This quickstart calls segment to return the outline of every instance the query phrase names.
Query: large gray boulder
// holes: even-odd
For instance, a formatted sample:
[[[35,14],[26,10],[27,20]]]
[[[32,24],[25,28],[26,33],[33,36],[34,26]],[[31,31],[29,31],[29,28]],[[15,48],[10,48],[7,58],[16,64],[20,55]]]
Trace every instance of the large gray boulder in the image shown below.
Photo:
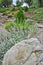
[[[43,48],[42,43],[41,45],[37,38],[32,38],[30,39],[24,40],[16,44],[9,50],[7,52],[4,56],[3,63],[3,65],[43,65]]]

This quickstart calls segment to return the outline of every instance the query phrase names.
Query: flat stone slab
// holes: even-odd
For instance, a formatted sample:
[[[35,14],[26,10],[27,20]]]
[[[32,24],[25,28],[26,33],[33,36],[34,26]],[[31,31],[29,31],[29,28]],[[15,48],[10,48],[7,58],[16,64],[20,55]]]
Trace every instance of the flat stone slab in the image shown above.
[[[36,23],[36,24],[39,28],[43,28],[43,24],[40,24]]]

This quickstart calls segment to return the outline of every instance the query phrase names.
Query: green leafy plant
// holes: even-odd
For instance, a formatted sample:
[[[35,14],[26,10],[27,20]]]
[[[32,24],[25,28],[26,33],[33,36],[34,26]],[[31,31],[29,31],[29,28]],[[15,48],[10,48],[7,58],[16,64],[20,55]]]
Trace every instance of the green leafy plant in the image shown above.
[[[28,6],[24,7],[24,11],[27,12],[28,11],[28,7],[26,7]]]
[[[16,22],[20,23],[21,21],[23,23],[25,20],[25,18],[23,10],[20,8],[19,7],[19,11],[17,13],[16,18]]]
[[[33,15],[30,17],[33,19],[41,22],[42,20],[43,22],[43,8],[39,8],[35,10]]]
[[[8,11],[10,9],[8,8],[0,8],[0,12],[2,13]]]
[[[10,21],[4,24],[4,28],[8,30],[9,32],[9,29],[13,27],[14,26],[14,22]]]

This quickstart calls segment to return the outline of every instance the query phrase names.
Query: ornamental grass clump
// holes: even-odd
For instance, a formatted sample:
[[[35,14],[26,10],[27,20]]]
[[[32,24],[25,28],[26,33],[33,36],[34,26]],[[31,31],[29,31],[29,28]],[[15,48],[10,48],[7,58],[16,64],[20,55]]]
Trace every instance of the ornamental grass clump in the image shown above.
[[[18,23],[20,23],[23,22],[21,23],[25,22],[25,18],[24,13],[22,9],[23,8],[19,8],[19,12],[18,10],[16,17],[16,22]]]

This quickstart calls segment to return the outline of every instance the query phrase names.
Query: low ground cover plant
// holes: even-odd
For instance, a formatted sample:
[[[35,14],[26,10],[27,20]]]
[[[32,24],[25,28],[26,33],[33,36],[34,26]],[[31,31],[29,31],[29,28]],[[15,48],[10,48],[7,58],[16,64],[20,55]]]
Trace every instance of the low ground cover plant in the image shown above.
[[[0,8],[0,13],[1,13],[5,12],[9,10],[9,8]]]
[[[40,8],[35,10],[33,15],[31,17],[33,20],[40,21],[40,22],[43,21],[43,8]]]
[[[14,22],[10,21],[4,24],[4,28],[8,30],[9,31],[10,31],[9,28],[10,30],[13,26],[14,28]]]

